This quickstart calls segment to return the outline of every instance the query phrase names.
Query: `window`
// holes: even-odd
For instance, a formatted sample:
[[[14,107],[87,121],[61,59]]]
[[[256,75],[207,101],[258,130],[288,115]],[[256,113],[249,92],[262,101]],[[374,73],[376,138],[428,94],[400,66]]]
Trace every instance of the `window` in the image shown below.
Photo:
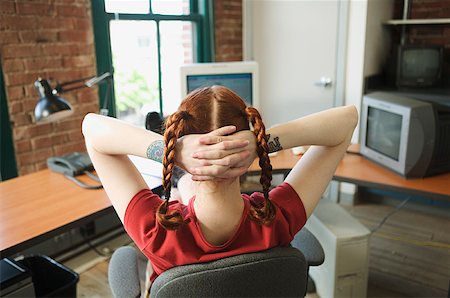
[[[112,0],[96,1],[92,0],[95,39],[97,58],[98,73],[114,70],[114,83],[112,95],[109,103],[111,115],[140,126],[144,125],[147,112],[156,111],[166,116],[174,112],[181,101],[179,74],[180,66],[187,63],[211,61],[212,41],[210,26],[212,25],[210,10],[212,6],[212,0]],[[104,98],[105,90],[100,89],[100,98]]]

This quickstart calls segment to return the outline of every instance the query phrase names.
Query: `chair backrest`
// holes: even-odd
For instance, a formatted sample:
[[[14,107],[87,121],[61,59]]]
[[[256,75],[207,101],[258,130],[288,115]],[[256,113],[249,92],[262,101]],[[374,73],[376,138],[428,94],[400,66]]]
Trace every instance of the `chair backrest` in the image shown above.
[[[194,264],[176,267],[162,273],[152,284],[150,297],[154,298],[171,297],[302,297],[306,294],[307,278],[307,269],[308,265],[303,255],[298,249],[291,247],[279,247],[264,251],[234,256],[206,263]]]

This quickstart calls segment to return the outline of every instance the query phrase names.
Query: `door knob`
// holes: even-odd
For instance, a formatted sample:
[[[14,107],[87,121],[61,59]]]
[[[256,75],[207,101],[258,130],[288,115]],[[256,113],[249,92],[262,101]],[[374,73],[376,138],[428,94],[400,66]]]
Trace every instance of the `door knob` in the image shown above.
[[[314,82],[314,85],[317,86],[325,88],[331,87],[332,86],[332,82],[331,78],[325,77],[321,77],[319,81]]]

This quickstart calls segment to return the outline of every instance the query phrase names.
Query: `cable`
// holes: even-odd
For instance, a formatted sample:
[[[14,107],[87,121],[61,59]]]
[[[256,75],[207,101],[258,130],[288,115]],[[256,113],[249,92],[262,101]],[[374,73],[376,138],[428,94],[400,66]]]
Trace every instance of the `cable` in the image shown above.
[[[386,220],[401,209],[411,198],[411,196],[408,196],[407,198],[398,205],[396,206],[394,210],[393,210],[388,214],[384,217],[378,225],[376,228],[371,231],[371,234],[375,233],[386,221]]]
[[[431,241],[422,241],[403,237],[399,237],[394,235],[390,235],[386,233],[378,232],[376,237],[403,242],[410,244],[426,247],[433,247],[445,249],[450,249],[450,244],[441,242]],[[378,226],[371,231],[372,236],[376,231],[380,229],[383,224],[387,221],[387,219],[397,212],[406,205],[406,203],[413,197],[409,196],[406,199],[396,206],[394,210],[393,210],[382,219]]]

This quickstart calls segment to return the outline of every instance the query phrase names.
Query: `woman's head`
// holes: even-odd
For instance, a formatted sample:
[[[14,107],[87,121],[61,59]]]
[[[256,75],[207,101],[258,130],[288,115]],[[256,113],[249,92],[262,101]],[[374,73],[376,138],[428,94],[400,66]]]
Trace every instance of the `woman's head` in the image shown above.
[[[260,181],[262,185],[265,198],[265,202],[264,206],[254,207],[251,212],[252,219],[259,223],[265,223],[270,221],[274,215],[274,209],[268,197],[268,193],[272,178],[270,161],[268,155],[267,137],[265,131],[265,127],[261,119],[259,112],[253,107],[247,107],[243,100],[236,94],[228,88],[221,86],[212,86],[195,90],[189,94],[182,102],[176,112],[167,118],[164,137],[165,147],[163,162],[163,185],[165,190],[166,200],[159,208],[157,213],[158,219],[163,226],[167,229],[176,229],[182,222],[181,214],[177,212],[171,214],[167,214],[168,200],[170,195],[172,174],[174,166],[175,152],[175,146],[178,138],[188,134],[203,134],[224,126],[232,125],[236,126],[236,131],[249,130],[251,122],[257,141],[257,151],[262,172]]]

